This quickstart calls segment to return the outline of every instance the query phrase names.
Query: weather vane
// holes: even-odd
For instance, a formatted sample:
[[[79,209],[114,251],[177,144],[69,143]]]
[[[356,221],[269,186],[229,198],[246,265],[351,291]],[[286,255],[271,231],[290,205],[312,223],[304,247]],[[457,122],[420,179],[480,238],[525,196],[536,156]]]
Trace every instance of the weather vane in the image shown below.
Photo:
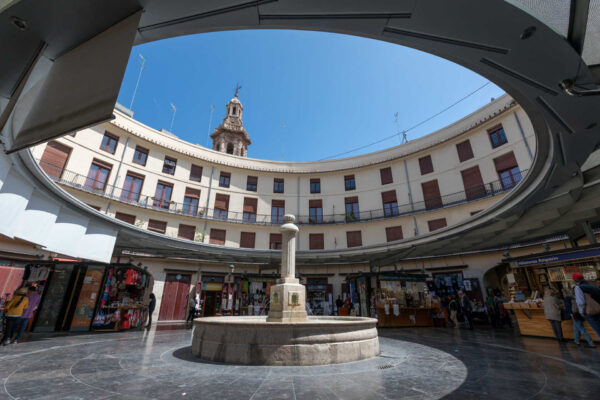
[[[236,83],[235,93],[235,97],[239,97],[238,96],[239,89],[243,88],[241,87],[243,86],[239,85],[239,83]]]

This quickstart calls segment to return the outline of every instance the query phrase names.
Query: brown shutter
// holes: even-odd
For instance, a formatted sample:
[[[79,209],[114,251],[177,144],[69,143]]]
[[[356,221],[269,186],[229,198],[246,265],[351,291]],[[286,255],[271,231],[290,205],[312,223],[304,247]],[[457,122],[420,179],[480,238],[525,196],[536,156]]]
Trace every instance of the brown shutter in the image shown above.
[[[199,198],[200,196],[200,190],[187,187],[186,186],[185,197],[192,197]]]
[[[244,200],[243,208],[243,212],[252,213],[256,214],[257,212],[257,198],[249,198],[245,197]]]
[[[426,209],[438,208],[442,206],[442,201],[439,188],[437,179],[422,183],[422,187],[424,200]]]
[[[441,219],[437,219],[428,221],[428,225],[429,229],[430,232],[443,228],[447,226],[446,219],[444,218],[439,218]]]
[[[381,183],[383,185],[388,184],[393,182],[392,172],[391,167],[387,167],[387,168],[380,169]]]
[[[397,202],[396,191],[397,190],[392,190],[390,191],[382,192],[381,194],[383,203]]]
[[[217,193],[215,198],[215,202],[214,207],[216,209],[228,210],[229,200],[229,195],[225,195],[223,194]]]
[[[69,156],[72,149],[67,146],[55,141],[49,141],[47,144],[41,159],[40,166],[49,176],[56,178],[60,178],[66,165]]]
[[[276,233],[271,233],[269,239],[269,248],[272,250],[281,249],[282,239],[282,234]]]
[[[255,237],[257,235],[253,232],[241,232],[240,243],[240,248],[255,248]]]
[[[478,166],[475,166],[462,171],[461,172],[462,178],[466,196],[467,199],[472,199],[481,197],[485,195],[486,193],[481,174]]]
[[[272,200],[272,207],[284,207],[285,209],[285,200]]]
[[[148,230],[164,234],[166,232],[167,222],[150,219],[149,218],[148,226]]]
[[[362,246],[362,242],[361,231],[349,231],[351,232],[347,232],[347,247],[355,247]]]
[[[313,250],[317,250],[324,249],[324,234],[309,234],[309,249]]]
[[[253,176],[248,176],[247,181],[247,185],[257,185],[257,177]]]
[[[508,153],[494,159],[494,163],[496,168],[497,173],[498,172],[513,168],[518,166],[516,159],[513,152],[512,151]]]
[[[225,245],[226,232],[225,230],[215,229],[214,228],[210,230],[210,236],[209,243],[212,244],[221,245]]]
[[[231,173],[227,172],[221,172],[220,176],[222,177],[231,178]]]
[[[115,218],[128,223],[134,225],[136,220],[136,216],[119,212],[116,212],[115,214]]]
[[[354,196],[352,197],[346,197],[345,200],[345,204],[351,204],[358,203],[358,196]],[[395,194],[395,191],[394,192]]]
[[[421,175],[424,175],[430,173],[434,171],[431,157],[432,156],[429,155],[419,158],[419,166],[420,164]]]
[[[309,200],[309,208],[322,208],[322,200],[320,199],[317,199],[313,200]]]
[[[310,181],[311,185],[313,183],[320,183],[320,178],[311,178]]]
[[[346,175],[345,177],[344,175],[344,180],[354,179],[356,177],[353,175]]]
[[[112,170],[112,164],[110,164],[102,160],[101,160],[94,158],[92,163],[107,169]]]
[[[456,145],[459,161],[461,162],[465,161],[474,157],[471,145],[469,140],[466,140]]]
[[[190,171],[190,180],[199,181],[201,181],[201,179],[203,171],[203,167],[196,165],[192,165]]]
[[[403,239],[403,235],[402,226],[396,226],[392,227],[386,227],[386,234],[387,242],[389,242]]]
[[[178,237],[179,238],[190,240],[194,241],[196,231],[196,227],[191,225],[179,224]]]

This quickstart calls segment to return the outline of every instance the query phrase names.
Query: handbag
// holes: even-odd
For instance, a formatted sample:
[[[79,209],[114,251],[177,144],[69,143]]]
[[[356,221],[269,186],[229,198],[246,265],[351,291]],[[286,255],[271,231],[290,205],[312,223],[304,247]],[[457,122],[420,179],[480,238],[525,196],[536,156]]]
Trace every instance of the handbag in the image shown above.
[[[590,294],[586,293],[584,293],[585,297],[585,311],[586,315],[594,316],[600,314],[600,304],[594,300]]]

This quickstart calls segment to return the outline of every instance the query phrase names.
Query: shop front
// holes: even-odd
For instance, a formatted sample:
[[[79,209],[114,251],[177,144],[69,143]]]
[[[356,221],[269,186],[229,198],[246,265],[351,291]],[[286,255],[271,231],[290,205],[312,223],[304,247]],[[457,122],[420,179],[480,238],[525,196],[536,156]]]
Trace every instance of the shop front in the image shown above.
[[[305,281],[306,293],[306,300],[313,315],[331,315],[333,312],[333,286],[329,284],[327,276],[311,276],[301,275],[301,278]]]
[[[428,326],[433,326],[433,320],[434,308],[432,304],[431,296],[428,292],[428,287],[426,283],[427,275],[421,274],[382,273],[377,275],[378,287],[375,291],[374,297],[376,306],[378,322],[378,326],[383,327]]]

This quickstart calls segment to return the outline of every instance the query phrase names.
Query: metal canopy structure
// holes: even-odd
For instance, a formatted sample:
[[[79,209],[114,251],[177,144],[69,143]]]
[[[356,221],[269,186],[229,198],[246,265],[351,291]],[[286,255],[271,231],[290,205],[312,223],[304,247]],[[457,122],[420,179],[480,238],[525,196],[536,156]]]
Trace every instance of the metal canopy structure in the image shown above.
[[[538,151],[526,179],[499,203],[469,219],[433,233],[378,246],[338,250],[298,252],[299,262],[311,263],[368,261],[373,265],[384,265],[406,257],[428,256],[490,248],[558,233],[577,231],[580,224],[599,219],[596,156],[585,162],[600,142],[600,96],[574,96],[597,88],[600,59],[600,0],[565,1],[491,0],[485,2],[432,0],[373,0],[367,1],[323,0],[170,0],[117,0],[97,2],[34,0],[10,0],[0,8],[0,101],[2,141],[9,154],[0,161],[18,172],[19,190],[29,185],[47,201],[69,206],[71,228],[79,223],[88,235],[88,222],[98,225],[93,234],[111,236],[115,251],[138,249],[164,256],[187,255],[226,261],[248,260],[269,263],[276,252],[218,247],[169,238],[128,226],[96,212],[55,186],[39,169],[28,152],[21,149],[111,118],[131,46],[176,36],[213,31],[241,29],[299,29],[351,34],[408,46],[451,60],[484,76],[508,92],[526,110],[535,130]],[[21,196],[16,212],[27,209],[26,197]],[[5,183],[1,190],[12,195],[13,187]],[[68,254],[69,244],[60,243],[58,247]],[[8,225],[2,234],[16,237]],[[34,233],[20,232],[18,237],[28,239]],[[563,90],[566,80],[571,82],[572,91]],[[11,182],[0,173],[0,183]],[[73,252],[86,258],[84,249]]]

